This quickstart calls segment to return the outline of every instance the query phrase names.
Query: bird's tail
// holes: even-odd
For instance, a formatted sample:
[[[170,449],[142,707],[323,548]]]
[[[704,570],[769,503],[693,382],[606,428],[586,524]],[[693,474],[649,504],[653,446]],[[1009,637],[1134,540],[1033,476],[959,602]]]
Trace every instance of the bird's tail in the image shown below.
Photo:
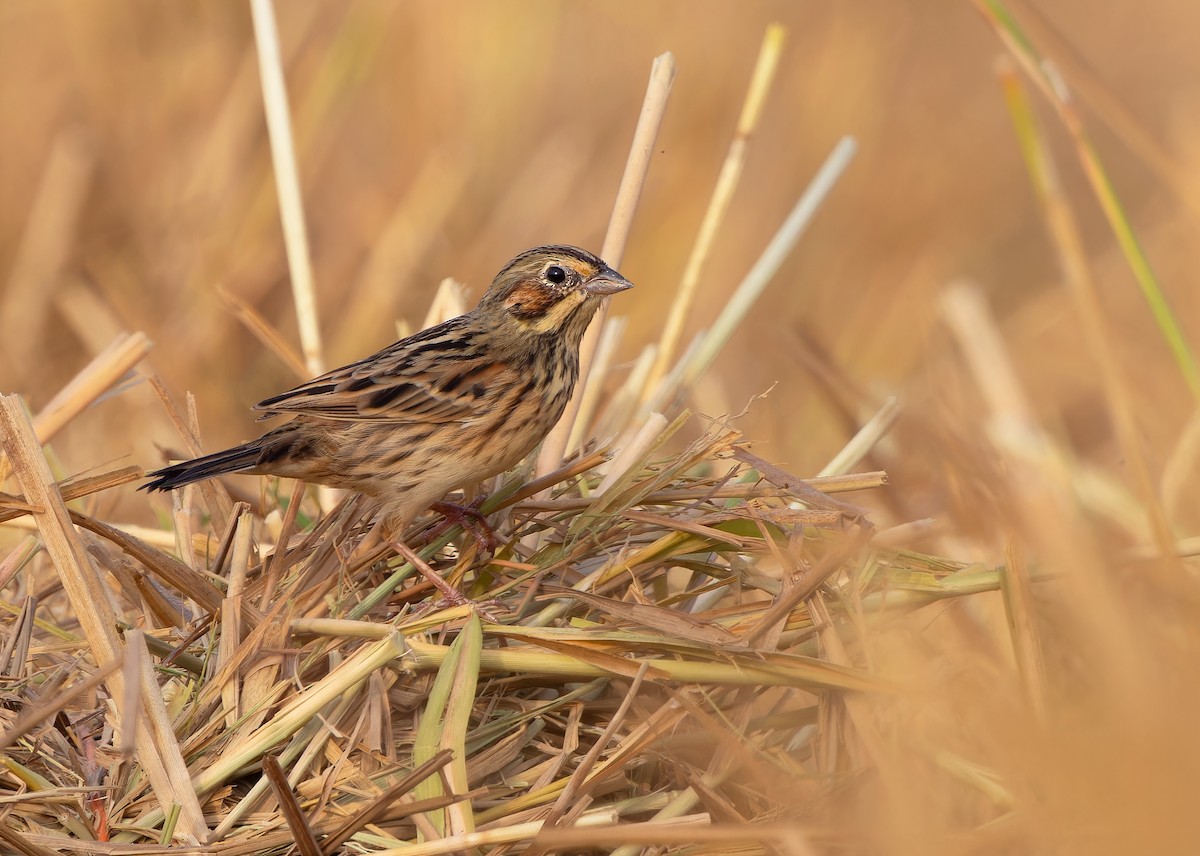
[[[253,470],[261,461],[263,450],[262,438],[254,441],[219,452],[171,465],[147,474],[152,480],[141,486],[138,490],[167,491],[198,481],[226,474]]]

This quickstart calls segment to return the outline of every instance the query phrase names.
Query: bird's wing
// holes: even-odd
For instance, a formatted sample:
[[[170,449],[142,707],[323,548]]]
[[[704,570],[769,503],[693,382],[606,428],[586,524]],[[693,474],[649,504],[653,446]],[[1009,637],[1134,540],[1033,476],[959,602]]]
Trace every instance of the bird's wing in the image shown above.
[[[254,409],[266,412],[263,418],[279,413],[294,413],[335,420],[447,423],[468,422],[488,412],[505,375],[513,370],[508,364],[486,355],[479,338],[470,334],[472,325],[468,317],[460,317],[412,335],[369,357],[330,372],[282,394],[261,401]]]

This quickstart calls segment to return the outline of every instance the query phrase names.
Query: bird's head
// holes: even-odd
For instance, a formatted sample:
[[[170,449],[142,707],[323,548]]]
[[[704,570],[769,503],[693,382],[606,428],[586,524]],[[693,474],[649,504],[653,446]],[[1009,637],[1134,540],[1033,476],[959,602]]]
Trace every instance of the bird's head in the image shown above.
[[[480,303],[480,310],[497,315],[506,324],[531,334],[564,336],[577,344],[592,316],[604,297],[633,287],[631,283],[593,254],[572,246],[543,246],[522,253],[507,264],[498,274]]]

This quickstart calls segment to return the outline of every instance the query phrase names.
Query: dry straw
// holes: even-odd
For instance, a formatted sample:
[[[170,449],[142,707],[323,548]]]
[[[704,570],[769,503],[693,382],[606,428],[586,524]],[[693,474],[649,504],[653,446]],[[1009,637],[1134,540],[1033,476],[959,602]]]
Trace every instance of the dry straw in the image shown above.
[[[13,669],[37,668],[53,698],[15,696],[30,715],[5,720],[6,764],[41,799],[14,803],[2,826],[5,839],[32,853],[90,839],[133,852],[267,853],[277,850],[444,853],[537,839],[543,850],[571,832],[641,821],[627,839],[700,840],[715,818],[696,801],[738,779],[777,775],[757,767],[774,753],[814,743],[805,729],[825,697],[896,692],[896,687],[849,662],[821,659],[810,601],[820,581],[855,570],[864,559],[859,512],[820,493],[878,487],[882,473],[802,481],[773,470],[763,482],[739,458],[740,436],[723,425],[701,426],[689,415],[638,417],[636,403],[652,366],[647,362],[605,416],[618,439],[613,447],[561,464],[565,432],[547,446],[539,479],[509,481],[485,503],[504,545],[489,562],[454,528],[408,558],[359,549],[371,512],[351,497],[302,527],[298,492],[275,527],[207,484],[200,519],[189,491],[174,506],[176,538],[142,538],[62,504],[133,477],[128,471],[57,485],[50,477],[17,398],[4,400],[5,443],[24,495],[9,501],[3,515],[36,520],[46,557],[31,555],[28,543],[9,558],[14,572],[57,577],[70,596],[72,610],[39,621],[31,603],[8,652]],[[270,3],[252,3],[304,358],[311,371],[319,361],[311,286]],[[603,253],[615,264],[627,237],[674,70],[669,55],[657,60]],[[138,334],[119,341],[39,416],[46,441],[126,373],[145,353],[146,339]],[[61,713],[70,722],[111,721],[102,787],[64,810],[50,800],[94,781],[54,724]],[[909,565],[895,553],[893,568],[924,575],[917,591],[881,572],[864,597],[909,591],[916,597],[951,597],[970,589],[952,581],[960,566]],[[720,772],[680,788],[662,757],[685,758],[696,740],[723,746]],[[584,352],[595,373],[583,392],[582,441],[599,403],[618,328],[597,324],[604,348]],[[484,603],[485,622],[470,607],[431,608],[432,591],[412,563],[450,578]],[[744,148],[783,38],[772,27],[738,134]],[[298,372],[301,361],[251,306],[234,307],[263,343]],[[183,416],[158,382],[154,384],[189,449],[200,450],[194,410]],[[697,437],[673,454],[666,444],[686,428]],[[404,540],[422,544],[423,518]]]
[[[122,379],[149,345],[139,333],[120,339],[32,421],[16,396],[0,398],[0,432],[13,492],[0,498],[0,524],[33,530],[0,559],[0,582],[29,596],[0,606],[14,617],[0,648],[0,840],[7,852],[124,854],[547,853],[591,846],[615,852],[912,852],[931,840],[978,852],[1068,852],[1043,821],[1078,789],[1126,794],[1117,778],[1022,776],[1023,758],[1061,752],[1096,755],[1078,697],[1090,697],[1122,727],[1119,754],[1133,758],[1182,701],[1155,684],[1145,651],[1177,653],[1195,629],[1179,620],[1138,628],[1126,601],[1155,588],[1193,596],[1162,555],[1169,529],[1149,549],[1114,551],[1096,534],[1079,470],[1039,422],[987,302],[970,286],[947,290],[942,309],[972,387],[982,392],[980,450],[944,443],[939,453],[976,455],[972,489],[992,492],[1005,563],[995,566],[906,549],[904,536],[938,531],[919,519],[878,536],[856,493],[880,489],[888,479],[875,462],[899,409],[887,400],[816,479],[803,479],[756,453],[732,426],[676,408],[766,287],[848,161],[854,144],[842,141],[713,326],[671,363],[709,245],[727,209],[784,34],[770,29],[735,140],[684,276],[675,321],[617,396],[608,396],[616,327],[598,325],[578,419],[565,419],[534,471],[513,473],[484,503],[501,545],[489,558],[457,527],[431,538],[434,514],[416,519],[401,540],[421,549],[405,557],[370,543],[373,508],[352,496],[315,515],[301,488],[266,482],[263,508],[232,501],[218,485],[172,506],[175,533],[140,536],[105,515],[94,494],[137,477],[130,469],[56,482],[42,445]],[[294,283],[303,280],[306,255],[295,177],[286,119],[270,3],[252,0]],[[604,251],[612,263],[620,258],[674,69],[668,55],[657,62]],[[311,289],[297,285],[304,361],[310,370],[320,361]],[[1051,191],[1042,201],[1065,266],[1077,262],[1069,220]],[[1104,571],[1151,555],[1161,561],[1133,587],[1117,587]],[[294,369],[302,362],[248,305],[241,318]],[[418,567],[453,581],[479,603],[446,607]],[[187,447],[200,449],[195,419],[156,386]],[[1126,407],[1118,371],[1104,388],[1115,417]],[[930,692],[946,672],[966,689]],[[581,453],[563,462],[573,424]],[[439,311],[452,311],[457,292],[447,284]],[[592,425],[617,438],[591,447]],[[1168,542],[1173,554],[1197,550],[1194,542]],[[1156,776],[1170,760],[1146,752]]]
[[[625,169],[617,194],[601,254],[606,262],[615,267],[620,265],[657,136],[662,122],[675,73],[675,61],[669,52],[654,58],[650,78]],[[607,300],[592,321],[581,345],[580,362],[580,379],[575,392],[562,418],[544,442],[537,463],[536,474],[542,476],[558,468],[567,450],[567,443],[589,386],[591,369],[602,329],[607,315]]]
[[[271,0],[250,0],[250,5],[259,60],[263,97],[288,262],[304,360],[310,376],[319,374],[324,370],[315,291],[287,95],[283,71],[277,24]]]

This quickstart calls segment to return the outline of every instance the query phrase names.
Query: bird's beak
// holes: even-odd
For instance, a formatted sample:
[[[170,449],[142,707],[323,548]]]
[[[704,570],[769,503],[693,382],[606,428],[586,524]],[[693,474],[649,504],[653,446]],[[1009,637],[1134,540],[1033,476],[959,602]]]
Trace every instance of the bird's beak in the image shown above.
[[[583,290],[591,295],[604,296],[611,295],[632,288],[633,284],[616,272],[610,269],[606,269],[592,277],[583,285]]]

